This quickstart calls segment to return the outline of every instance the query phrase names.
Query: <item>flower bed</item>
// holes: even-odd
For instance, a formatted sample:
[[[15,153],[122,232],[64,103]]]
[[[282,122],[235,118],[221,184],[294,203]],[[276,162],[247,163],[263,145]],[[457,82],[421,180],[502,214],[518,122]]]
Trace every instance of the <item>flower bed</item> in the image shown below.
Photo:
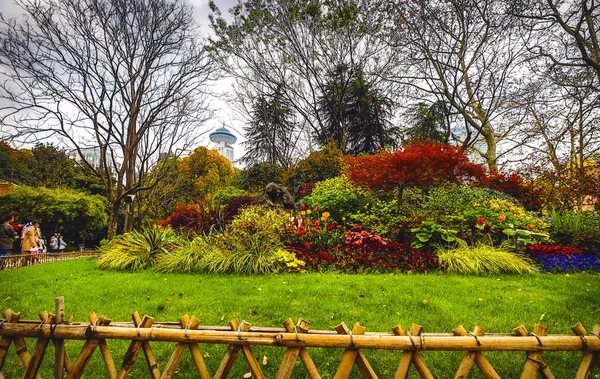
[[[535,261],[542,271],[553,272],[591,271],[600,270],[600,261],[596,254],[586,253],[577,248],[558,245],[552,245],[536,244],[527,246],[526,251],[529,256]]]

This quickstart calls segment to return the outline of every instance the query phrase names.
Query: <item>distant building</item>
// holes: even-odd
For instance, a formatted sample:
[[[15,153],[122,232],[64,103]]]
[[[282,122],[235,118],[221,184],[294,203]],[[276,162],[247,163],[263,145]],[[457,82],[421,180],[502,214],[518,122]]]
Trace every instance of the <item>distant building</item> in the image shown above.
[[[74,160],[79,164],[82,165],[84,159],[93,167],[97,169],[100,167],[101,157],[100,148],[81,148],[81,156],[77,150],[72,150],[69,155],[70,158]],[[107,159],[107,165],[109,168],[113,168],[113,164],[111,159]],[[120,166],[120,164],[117,164],[117,170]]]
[[[232,145],[237,141],[237,137],[224,127],[222,127],[217,129],[209,135],[210,140],[216,144],[213,149],[218,151],[221,155],[227,158],[230,162],[234,162],[234,149]]]

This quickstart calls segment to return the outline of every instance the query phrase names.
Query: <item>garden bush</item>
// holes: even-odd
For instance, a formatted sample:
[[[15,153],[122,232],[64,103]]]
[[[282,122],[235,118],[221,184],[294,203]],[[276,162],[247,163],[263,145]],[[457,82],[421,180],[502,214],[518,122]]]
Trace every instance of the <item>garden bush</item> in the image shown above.
[[[406,188],[415,187],[427,188],[445,183],[468,184],[481,183],[485,178],[484,166],[470,162],[464,149],[446,144],[434,143],[427,141],[415,141],[392,153],[384,151],[368,156],[350,157],[346,159],[347,166],[344,171],[350,180],[357,185],[363,186],[373,190],[380,190],[390,193],[395,191],[399,199],[402,199],[403,192]]]
[[[237,196],[232,198],[227,201],[223,210],[223,217],[226,222],[230,221],[240,212],[242,208],[250,206],[255,206],[261,204],[258,200],[251,196],[243,195],[245,196]]]
[[[337,222],[341,222],[343,217],[347,218],[351,215],[362,212],[368,203],[375,200],[373,195],[368,191],[362,189],[349,182],[345,176],[332,178],[316,183],[311,195],[303,198],[302,202],[308,208],[314,209],[317,205],[323,210],[330,212],[331,219]]]
[[[321,151],[311,153],[308,157],[282,172],[282,180],[284,184],[297,199],[299,191],[305,183],[316,183],[320,181],[339,176],[342,171],[344,163],[344,156],[334,141],[330,141]]]
[[[259,274],[277,271],[282,263],[276,259],[281,256],[278,252],[283,246],[280,236],[284,228],[281,213],[263,206],[249,206],[242,209],[238,215],[234,217],[231,224],[219,237],[218,244],[221,249],[211,251],[206,260],[208,270],[212,272],[233,272],[243,274]]]
[[[226,204],[230,199],[235,197],[247,195],[247,191],[241,189],[234,186],[229,186],[216,192],[212,197],[212,204],[215,205],[219,204],[220,205]]]
[[[102,245],[99,249],[101,256],[98,267],[103,268],[135,271],[155,266],[162,256],[171,250],[184,243],[183,238],[177,235],[172,229],[160,227],[155,225],[155,226],[138,231],[134,231],[116,237],[107,243]]]
[[[250,191],[251,193],[262,194],[263,191],[267,184],[272,182],[280,184],[282,180],[283,169],[279,165],[272,163],[265,162],[263,163],[257,163],[241,171],[239,179],[239,186],[243,189]]]
[[[449,273],[472,274],[477,274],[490,273],[494,274],[505,273],[512,273],[521,274],[533,272],[531,265],[525,256],[503,250],[483,244],[474,247],[462,246],[456,249],[439,251],[438,256],[439,262]]]
[[[181,204],[176,206],[172,214],[164,220],[158,221],[157,224],[163,227],[170,227],[175,230],[187,234],[195,234],[210,233],[215,231],[219,231],[225,226],[226,222],[224,215],[219,204],[214,205],[204,200],[197,204]]]
[[[595,254],[600,254],[600,212],[584,212],[562,211],[554,211],[551,215],[551,238],[562,245],[578,247],[586,253]]]

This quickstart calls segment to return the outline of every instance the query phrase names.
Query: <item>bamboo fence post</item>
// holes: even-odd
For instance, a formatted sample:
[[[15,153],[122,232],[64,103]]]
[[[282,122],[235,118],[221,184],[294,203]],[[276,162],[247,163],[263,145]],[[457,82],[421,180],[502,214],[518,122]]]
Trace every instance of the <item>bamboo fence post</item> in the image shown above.
[[[131,343],[124,357],[123,362],[119,371],[117,374],[117,379],[125,379],[128,375],[136,360],[140,350],[142,349],[143,341],[134,340]],[[139,333],[139,328],[147,328],[151,327],[154,322],[154,318],[145,315],[141,321],[136,325]],[[139,315],[136,317],[134,316],[134,322],[138,319]],[[137,312],[133,314],[137,314]]]
[[[85,369],[89,363],[97,347],[100,343],[101,339],[88,339],[84,345],[76,361],[71,368],[68,373],[67,379],[80,379]],[[111,320],[101,317],[99,320],[94,312],[88,316],[91,325],[97,325],[106,326],[110,324]]]
[[[411,324],[411,328],[408,334],[400,324],[392,329],[395,336],[409,336],[410,338],[411,344],[414,350],[408,350],[403,352],[395,375],[395,379],[404,379],[408,377],[408,375],[411,363],[414,365],[421,378],[429,379],[433,379],[433,376],[425,364],[420,352],[416,350],[416,345],[413,337],[419,337],[424,329],[420,326],[415,324]]]
[[[238,355],[241,349],[252,373],[257,379],[264,379],[264,375],[261,370],[258,362],[254,356],[250,347],[251,346],[245,345],[233,344],[228,346],[226,353],[215,375],[215,379],[226,378],[234,362]],[[247,332],[250,330],[252,325],[243,320],[241,324],[235,319],[229,322],[232,331],[237,331],[238,333]],[[243,337],[238,334],[238,339],[243,342]]]
[[[189,348],[192,359],[196,368],[196,370],[199,375],[200,379],[210,379],[210,375],[206,365],[199,347],[197,343],[192,343],[187,345]],[[182,324],[180,318],[180,325],[183,329],[188,324]],[[192,316],[192,321],[197,318],[194,316]]]
[[[64,339],[55,339],[53,340],[55,347],[55,373],[54,375],[55,379],[59,379],[63,378],[64,371],[65,365],[65,356]],[[63,324],[65,319],[64,299],[63,295],[55,298],[55,307],[56,315],[55,324]]]
[[[161,379],[170,379],[175,374],[177,367],[181,360],[185,352],[192,345],[183,342],[179,342],[176,347],[176,348],[168,362],[162,374]],[[189,329],[197,329],[200,324],[200,320],[194,316],[190,319],[189,315],[185,315],[181,317],[180,316],[179,320],[181,327],[187,331]],[[202,379],[209,377],[206,367],[202,359],[203,370],[201,371],[196,368]]]
[[[116,379],[117,376],[117,372],[112,355],[109,349],[106,340],[103,338],[98,339],[98,343],[108,374],[110,379]],[[90,317],[91,324],[94,324],[97,315],[94,312],[91,316],[93,315],[94,323]],[[107,319],[109,324],[111,320]],[[102,320],[105,317],[101,317]]]
[[[585,352],[575,378],[578,379],[589,379],[595,366],[600,365],[600,354],[597,352],[594,353],[590,352]],[[580,336],[584,336],[588,334],[588,332],[585,328],[582,323],[578,323],[571,327],[575,334]],[[593,330],[593,334],[600,338],[600,325],[596,324]]]
[[[555,379],[542,356],[542,351],[527,351],[527,358],[520,377],[522,379],[535,379],[539,370],[547,379]],[[539,324],[534,324],[534,333],[529,333],[523,324],[514,329],[515,333],[520,336],[526,336],[533,335],[535,338],[547,335],[547,327]],[[542,342],[538,338],[538,344],[542,347]]]
[[[147,364],[150,370],[151,375],[153,379],[159,379],[161,376],[160,372],[158,368],[158,364],[148,341],[144,341],[141,346],[145,356]],[[132,315],[133,323],[134,321],[134,326],[138,327],[142,321],[138,312],[134,312]],[[152,327],[150,325],[146,327]]]
[[[46,350],[47,346],[50,341],[49,338],[40,337],[37,341],[32,355],[31,360],[26,370],[23,379],[30,379],[39,377],[38,371]],[[40,325],[47,324],[53,324],[55,319],[55,315],[44,311],[40,313],[40,318],[42,321]]]
[[[354,363],[356,363],[365,378],[370,378],[377,379],[377,376],[373,369],[366,358],[363,352],[359,349],[353,347],[345,350],[342,356],[342,359],[335,376],[335,379],[347,379],[351,372]],[[342,323],[335,327],[336,332],[339,334],[349,335],[352,345],[354,344],[353,335],[364,335],[367,329],[363,327],[357,322],[354,326],[351,332],[343,321]]]
[[[300,358],[308,374],[310,379],[321,379],[320,375],[315,365],[306,348],[300,347],[290,347],[285,352],[277,374],[276,379],[288,379],[291,375],[293,368],[298,357]],[[284,327],[288,333],[295,333],[297,337],[299,333],[308,333],[311,324],[301,318],[295,326],[291,318],[289,318],[284,323]]]
[[[465,354],[455,375],[455,379],[462,379],[467,378],[473,363],[474,363],[478,366],[485,377],[489,379],[500,379],[500,377],[493,368],[485,357],[482,352],[472,351],[465,352]],[[455,336],[468,336],[469,334],[462,325],[452,331]],[[472,334],[475,338],[480,337],[485,335],[485,331],[477,325]]]
[[[13,337],[3,335],[0,341],[0,374],[2,371],[3,365],[10,345],[13,340]],[[17,323],[20,317],[20,313],[16,313],[11,310],[10,308],[3,312],[4,319],[3,319],[2,323]]]

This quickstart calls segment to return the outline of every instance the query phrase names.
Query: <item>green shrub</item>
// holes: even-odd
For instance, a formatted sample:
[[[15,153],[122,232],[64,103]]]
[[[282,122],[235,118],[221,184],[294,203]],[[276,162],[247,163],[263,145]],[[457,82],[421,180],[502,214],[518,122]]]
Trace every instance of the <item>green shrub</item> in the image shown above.
[[[65,240],[76,240],[82,238],[92,238],[98,236],[103,228],[107,226],[108,220],[107,208],[108,203],[105,197],[98,195],[90,195],[70,189],[50,189],[41,187],[36,188],[21,186],[9,192],[0,196],[0,214],[4,215],[16,209],[20,214],[20,222],[28,222],[35,219],[40,222],[43,234],[59,232],[65,236]]]
[[[183,240],[172,229],[155,226],[139,231],[135,231],[118,236],[99,248],[101,255],[101,259],[99,263],[100,268],[127,270],[135,271],[155,266],[162,256],[170,250],[181,244]]]
[[[332,220],[341,223],[343,217],[348,217],[351,215],[363,212],[367,204],[375,199],[371,192],[362,189],[353,185],[344,176],[329,179],[316,183],[311,195],[303,198],[302,203],[306,204],[307,208],[313,209],[317,206],[321,206],[321,210],[329,212]]]
[[[229,186],[216,192],[212,198],[212,202],[213,206],[218,204],[222,206],[228,202],[232,198],[245,195],[247,194],[247,191],[238,188],[233,186]]]
[[[293,166],[285,170],[282,174],[282,179],[283,183],[295,197],[300,189],[304,184],[309,182],[314,183],[339,176],[342,171],[344,163],[344,155],[332,139],[321,151],[311,153],[308,157],[300,161]]]
[[[423,204],[420,217],[426,220],[434,221],[445,226],[456,227],[465,221],[465,213],[479,207],[488,208],[490,199],[502,199],[514,202],[516,201],[509,196],[495,190],[473,187],[462,186],[453,184],[433,188],[429,191]],[[482,215],[476,217],[485,217]]]
[[[438,254],[439,263],[441,267],[445,267],[447,272],[453,273],[470,274],[477,274],[490,273],[494,274],[505,273],[514,273],[521,274],[533,272],[530,262],[526,257],[518,254],[498,249],[492,246],[482,244],[475,247],[462,246],[456,249],[441,251]]]
[[[262,163],[257,163],[241,171],[239,179],[239,185],[242,189],[247,190],[253,193],[262,193],[267,184],[272,182],[281,184],[281,178],[283,170],[279,165],[271,163],[266,162]]]
[[[559,212],[555,211],[551,213],[551,220],[552,224],[551,231],[551,237],[557,242],[563,245],[576,247],[581,249],[585,252],[599,254],[600,252],[600,212],[583,212],[563,211]]]

